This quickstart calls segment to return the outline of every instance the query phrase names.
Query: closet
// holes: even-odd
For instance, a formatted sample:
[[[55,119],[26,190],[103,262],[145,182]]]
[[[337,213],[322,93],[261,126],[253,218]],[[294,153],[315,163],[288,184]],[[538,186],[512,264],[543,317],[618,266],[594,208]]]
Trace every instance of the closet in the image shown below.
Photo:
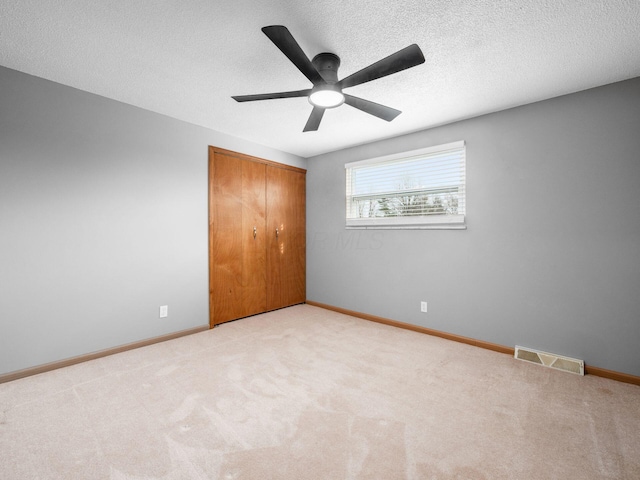
[[[236,319],[304,302],[306,297],[306,273],[305,170],[214,147],[209,147],[209,240],[210,326]]]

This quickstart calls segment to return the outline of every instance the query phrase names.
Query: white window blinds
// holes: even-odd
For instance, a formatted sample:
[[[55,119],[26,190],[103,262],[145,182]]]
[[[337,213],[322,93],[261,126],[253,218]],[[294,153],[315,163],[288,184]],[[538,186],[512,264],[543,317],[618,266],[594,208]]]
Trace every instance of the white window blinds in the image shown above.
[[[465,145],[462,141],[395,155],[346,164],[346,224],[348,228],[465,228],[464,224],[466,207]]]

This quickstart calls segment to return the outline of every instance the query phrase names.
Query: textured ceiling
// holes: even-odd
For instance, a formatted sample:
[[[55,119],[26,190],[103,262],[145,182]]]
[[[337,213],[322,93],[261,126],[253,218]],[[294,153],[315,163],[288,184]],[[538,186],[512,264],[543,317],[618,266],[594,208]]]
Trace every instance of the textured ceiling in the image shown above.
[[[640,76],[640,0],[235,0],[1,0],[0,5],[0,65],[35,75],[304,157],[398,135],[634,77]],[[338,75],[344,77],[412,43],[418,43],[426,58],[424,64],[388,77],[348,89],[348,93],[404,111],[390,124],[346,105],[327,111],[317,132],[301,132],[312,108],[304,97],[237,104],[230,96],[310,88],[311,84],[259,29],[272,24],[286,25],[309,57],[324,51],[336,53],[342,61]]]

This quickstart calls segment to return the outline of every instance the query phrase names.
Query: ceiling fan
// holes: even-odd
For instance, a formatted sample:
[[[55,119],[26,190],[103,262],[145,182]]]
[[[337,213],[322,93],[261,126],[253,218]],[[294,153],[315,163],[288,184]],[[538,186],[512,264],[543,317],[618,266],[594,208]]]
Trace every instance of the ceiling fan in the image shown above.
[[[401,111],[357,97],[343,93],[343,89],[381,78],[424,63],[425,59],[419,47],[413,44],[340,80],[337,77],[337,71],[340,64],[339,56],[331,53],[320,53],[310,61],[286,27],[277,25],[263,27],[262,31],[313,84],[313,88],[294,91],[249,95],[233,96],[232,98],[239,102],[307,96],[313,109],[303,131],[317,131],[326,108],[338,107],[344,103],[372,115],[390,122],[399,115]]]

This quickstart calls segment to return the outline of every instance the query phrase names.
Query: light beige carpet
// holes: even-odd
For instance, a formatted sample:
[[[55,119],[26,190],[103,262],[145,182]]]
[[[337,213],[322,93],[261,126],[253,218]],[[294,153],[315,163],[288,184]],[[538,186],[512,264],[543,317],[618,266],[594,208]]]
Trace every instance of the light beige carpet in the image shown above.
[[[306,305],[302,305],[222,325],[213,330],[0,385],[0,479],[31,479],[275,479],[635,479],[640,479],[640,387],[591,376],[581,377],[518,361],[509,356],[405,330],[388,327]]]

